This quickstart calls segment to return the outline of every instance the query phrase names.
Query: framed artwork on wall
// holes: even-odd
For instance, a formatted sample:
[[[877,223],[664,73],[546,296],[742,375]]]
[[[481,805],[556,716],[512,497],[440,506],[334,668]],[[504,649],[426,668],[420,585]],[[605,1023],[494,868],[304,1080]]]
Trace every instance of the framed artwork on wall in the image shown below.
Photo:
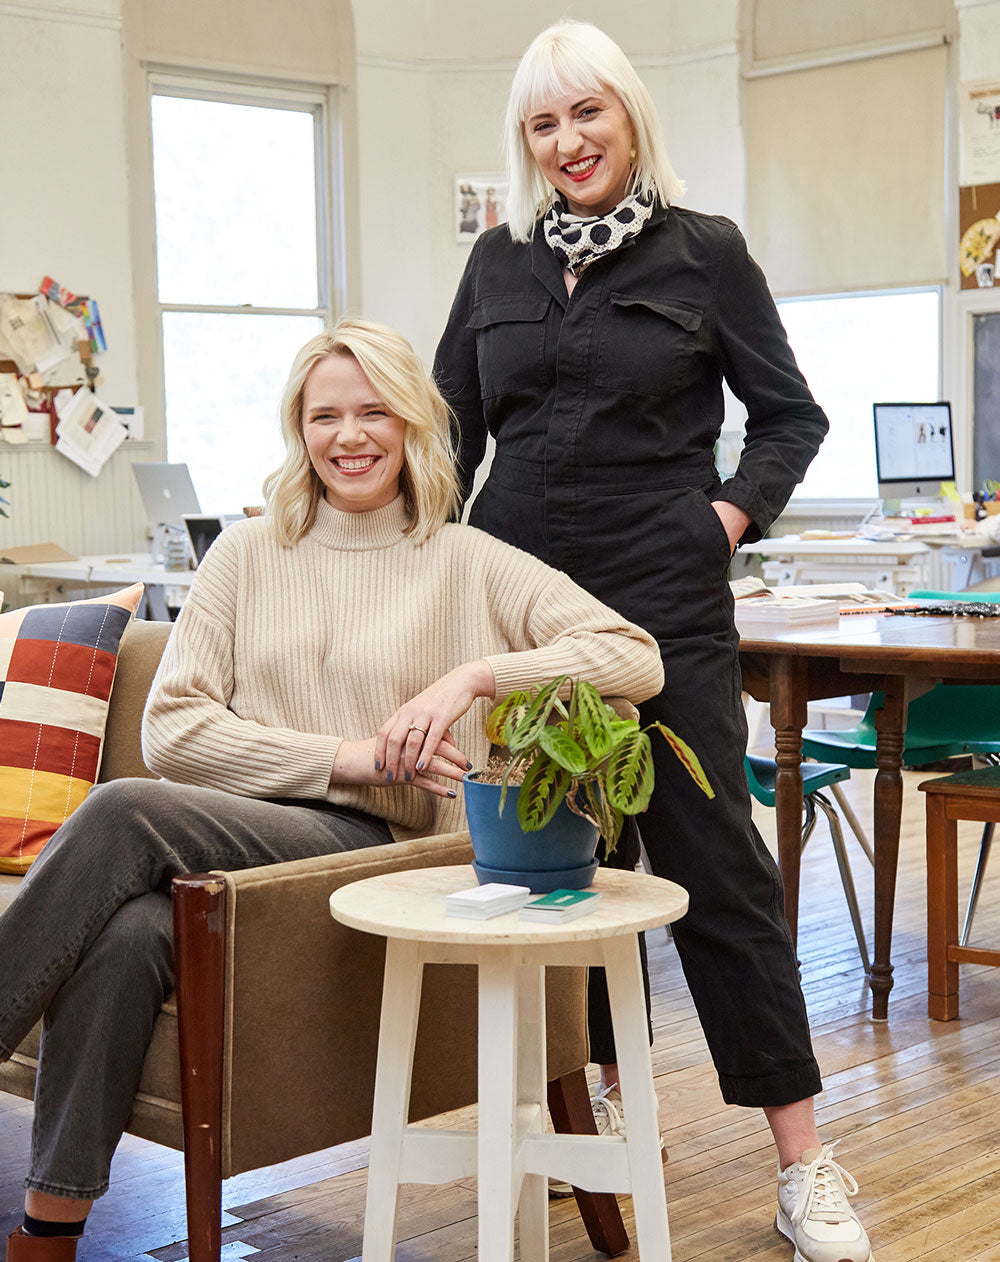
[[[480,233],[505,221],[507,217],[507,182],[503,173],[481,173],[477,174],[457,174],[454,178],[454,210],[456,242],[460,244],[473,242]]]

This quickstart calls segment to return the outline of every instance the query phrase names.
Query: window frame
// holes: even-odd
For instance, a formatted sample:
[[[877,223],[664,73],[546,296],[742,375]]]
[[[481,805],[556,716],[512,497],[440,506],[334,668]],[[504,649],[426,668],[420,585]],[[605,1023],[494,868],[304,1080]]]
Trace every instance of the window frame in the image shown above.
[[[141,391],[150,400],[153,423],[150,429],[161,459],[169,452],[165,389],[163,321],[166,313],[222,314],[251,318],[260,315],[314,316],[328,329],[345,310],[348,281],[343,121],[340,85],[296,82],[228,72],[204,72],[171,65],[147,63],[143,68],[145,113],[144,142],[136,163],[144,195],[137,210],[144,224],[145,245],[136,248],[135,277],[147,276],[148,296],[140,309],[146,313],[148,336],[138,338],[138,366]],[[313,113],[314,121],[314,155],[317,249],[317,305],[313,307],[272,307],[267,306],[166,303],[160,301],[157,253],[157,234],[153,162],[152,97],[167,96]]]

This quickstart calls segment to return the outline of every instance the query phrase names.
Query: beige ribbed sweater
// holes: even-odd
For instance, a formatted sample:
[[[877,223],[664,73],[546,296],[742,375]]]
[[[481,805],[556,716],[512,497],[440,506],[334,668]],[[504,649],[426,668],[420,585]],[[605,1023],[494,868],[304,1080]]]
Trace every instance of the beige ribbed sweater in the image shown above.
[[[419,547],[403,534],[405,512],[402,499],[370,513],[344,513],[321,500],[314,528],[291,549],[277,544],[263,517],[240,522],[222,532],[200,567],[156,674],[143,720],[143,755],[149,768],[163,777],[254,797],[324,798],[386,818],[398,839],[464,828],[462,797],[445,800],[409,786],[329,785],[339,741],[369,739],[398,707],[457,665],[485,657],[496,676],[498,698],[565,673],[590,679],[602,693],[642,701],[662,687],[662,665],[652,637],[596,600],[560,572],[472,527],[447,525]],[[458,747],[478,766],[489,753],[483,722],[495,702],[482,698],[452,728]]]

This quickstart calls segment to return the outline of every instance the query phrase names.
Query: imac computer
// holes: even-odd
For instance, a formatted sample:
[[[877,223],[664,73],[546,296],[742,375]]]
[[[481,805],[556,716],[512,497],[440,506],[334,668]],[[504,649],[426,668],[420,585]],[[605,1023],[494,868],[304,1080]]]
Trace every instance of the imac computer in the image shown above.
[[[873,404],[878,488],[878,494],[885,504],[907,502],[925,506],[941,498],[941,483],[955,480],[950,404],[946,402],[924,403],[894,403]]]

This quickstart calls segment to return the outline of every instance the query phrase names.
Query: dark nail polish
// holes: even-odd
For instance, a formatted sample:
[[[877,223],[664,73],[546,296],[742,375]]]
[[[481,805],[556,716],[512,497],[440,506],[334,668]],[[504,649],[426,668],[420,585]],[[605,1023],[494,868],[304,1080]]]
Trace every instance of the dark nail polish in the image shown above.
[[[468,770],[472,770],[473,766],[472,762],[467,762],[466,765],[466,769]]]
[[[411,773],[407,771],[404,775],[404,779],[407,783],[411,781]]]
[[[447,795],[451,798],[456,798],[457,794],[455,790],[449,790]]]
[[[388,782],[393,782],[393,773],[390,771],[386,771],[386,777]]]
[[[416,764],[416,769],[419,771],[423,770],[425,762],[421,761]]]
[[[381,771],[381,761],[375,760],[374,766],[376,771]]]

